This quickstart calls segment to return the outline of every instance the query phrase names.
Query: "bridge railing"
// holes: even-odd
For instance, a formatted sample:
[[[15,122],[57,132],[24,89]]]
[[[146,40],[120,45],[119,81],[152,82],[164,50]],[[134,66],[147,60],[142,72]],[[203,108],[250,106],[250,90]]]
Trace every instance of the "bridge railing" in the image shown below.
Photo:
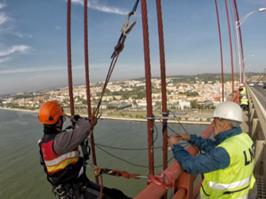
[[[249,131],[252,138],[255,144],[256,151],[255,152],[255,160],[256,164],[254,173],[256,177],[262,177],[264,178],[264,182],[266,182],[266,112],[264,108],[256,96],[252,89],[248,87],[249,107]]]

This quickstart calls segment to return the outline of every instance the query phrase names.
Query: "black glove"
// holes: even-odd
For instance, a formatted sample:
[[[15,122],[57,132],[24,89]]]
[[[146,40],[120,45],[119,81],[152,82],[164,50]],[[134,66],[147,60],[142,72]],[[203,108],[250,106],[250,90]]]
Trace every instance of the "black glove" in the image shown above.
[[[79,115],[73,115],[73,117],[72,115],[70,119],[73,124],[74,124],[81,118],[83,118]]]

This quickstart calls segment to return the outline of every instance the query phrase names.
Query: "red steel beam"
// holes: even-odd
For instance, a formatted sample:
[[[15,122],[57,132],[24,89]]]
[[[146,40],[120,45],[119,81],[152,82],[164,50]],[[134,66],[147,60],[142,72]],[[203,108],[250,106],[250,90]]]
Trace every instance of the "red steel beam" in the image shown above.
[[[172,199],[181,199],[185,198],[186,194],[186,190],[182,188],[178,189],[174,196],[173,195]]]
[[[148,198],[151,199],[160,199],[167,191],[164,186],[161,186],[153,182],[152,182],[142,191],[133,199],[146,199]],[[171,174],[171,179],[176,180],[177,180],[180,175],[182,172],[182,170],[179,163],[176,161],[174,161],[167,169],[162,172],[163,175],[168,176]],[[197,150],[193,147],[188,147],[186,150],[191,154],[195,155],[197,152]],[[189,179],[185,179],[183,180],[187,180]]]
[[[162,107],[162,116],[168,116],[167,109],[167,101],[166,82],[166,75],[165,58],[164,41],[163,22],[162,15],[161,0],[156,0],[157,12],[158,28],[159,40],[160,60],[161,81]],[[166,169],[168,164],[168,156],[167,158],[168,153],[167,149],[168,141],[167,121],[167,120],[168,119],[163,119],[162,125],[163,149],[163,169]]]
[[[89,70],[89,66],[88,39],[88,1],[86,0],[84,0],[84,52],[85,70],[85,78],[86,88],[87,106],[87,110],[88,118],[92,119],[91,97],[90,82]],[[96,154],[95,148],[94,135],[92,131],[90,134],[90,142],[92,154],[92,160],[94,165],[97,165]],[[98,177],[95,177],[96,183],[99,184],[99,180]],[[93,131],[93,130],[94,129],[90,130]]]
[[[215,7],[217,19],[217,23],[219,36],[220,54],[221,66],[221,77],[222,93],[222,101],[224,101],[224,71],[223,56],[222,43],[222,39],[220,25],[220,20],[218,7],[217,2],[217,0],[215,0]]]
[[[231,29],[230,18],[228,6],[228,4],[227,0],[223,0],[225,1],[226,12],[227,20],[228,31],[229,37],[230,53],[231,67],[231,73],[232,89],[232,98],[234,94],[234,59],[233,54],[232,39]]]
[[[67,57],[68,75],[68,85],[69,91],[70,105],[70,109],[71,115],[74,115],[74,107],[73,92],[73,88],[72,73],[72,69],[71,52],[71,0],[67,0]]]
[[[151,76],[150,56],[149,43],[149,39],[148,24],[147,9],[147,5],[146,0],[141,0],[142,22],[143,35],[144,55],[145,68],[146,88],[146,93],[147,113],[147,123],[148,143],[148,149],[149,169],[149,173],[150,175],[154,175],[154,158],[153,139],[153,134],[154,122],[152,118],[153,117],[152,102],[152,97]]]
[[[146,198],[153,199],[159,199],[168,191],[162,186],[160,186],[153,182],[152,182],[133,199],[148,199]],[[177,180],[182,172],[180,165],[177,161],[174,161],[167,169],[163,171],[163,174],[167,176],[171,173],[171,177],[173,180]],[[201,133],[201,137],[206,138],[210,136],[214,133],[214,129],[212,125],[210,125]],[[186,150],[190,152],[190,154],[196,154],[197,152],[194,147],[188,147]],[[188,190],[191,191],[193,190]]]

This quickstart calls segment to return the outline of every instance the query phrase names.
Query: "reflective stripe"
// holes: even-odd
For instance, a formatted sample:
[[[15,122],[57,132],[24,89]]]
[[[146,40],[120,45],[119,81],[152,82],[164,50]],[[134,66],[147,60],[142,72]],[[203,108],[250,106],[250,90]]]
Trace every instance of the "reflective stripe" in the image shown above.
[[[52,174],[59,171],[64,169],[69,165],[74,164],[78,162],[78,157],[73,157],[75,158],[70,158],[62,161],[61,163],[60,161],[60,164],[52,166],[47,166],[46,169],[47,167],[47,172],[48,174]]]
[[[249,177],[240,181],[235,182],[228,184],[224,184],[212,182],[213,181],[208,182],[208,186],[214,189],[221,190],[225,190],[232,189],[236,188],[241,187],[250,183],[251,177]]]
[[[67,153],[60,156],[52,160],[45,160],[45,164],[47,167],[56,165],[63,161],[67,159],[78,157],[79,157],[79,151],[73,151],[68,153]]]

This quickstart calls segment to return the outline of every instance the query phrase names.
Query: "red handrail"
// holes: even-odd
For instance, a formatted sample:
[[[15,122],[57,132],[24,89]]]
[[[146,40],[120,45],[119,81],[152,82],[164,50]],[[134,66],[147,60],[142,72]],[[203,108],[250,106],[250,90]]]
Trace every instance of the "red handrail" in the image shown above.
[[[191,180],[191,175],[187,174],[183,176],[180,174],[182,174],[182,170],[179,163],[175,160],[167,169],[162,172],[162,175],[165,175],[166,177],[170,175],[172,179],[176,181],[177,183],[175,187],[177,190],[175,197],[180,196],[179,198],[192,198],[194,194],[193,191],[193,187],[191,187],[192,179]],[[168,190],[164,187],[166,186],[161,186],[155,183],[156,182],[152,182],[134,198],[136,199],[147,199],[145,198],[154,199],[160,199],[167,191]],[[200,135],[204,138],[210,137],[214,133],[214,129],[212,125],[209,125]],[[194,147],[191,146],[186,149],[190,154],[196,155],[199,151]],[[182,188],[185,192],[184,196],[183,197],[183,193]],[[181,179],[181,175],[182,179],[183,180],[177,180],[180,178]]]

